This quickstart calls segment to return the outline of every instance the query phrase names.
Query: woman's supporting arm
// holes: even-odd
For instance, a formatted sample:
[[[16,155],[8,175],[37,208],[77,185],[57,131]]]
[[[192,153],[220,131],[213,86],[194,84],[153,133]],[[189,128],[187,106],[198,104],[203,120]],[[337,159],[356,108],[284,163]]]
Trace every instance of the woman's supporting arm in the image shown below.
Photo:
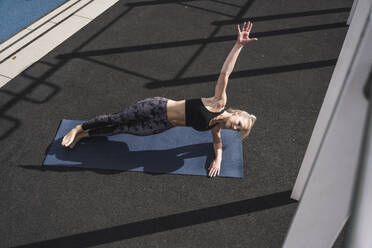
[[[212,131],[213,145],[216,159],[222,160],[222,143],[221,128],[220,124],[218,124],[212,128],[211,133]]]
[[[220,173],[221,164],[222,160],[222,141],[217,141],[219,142],[213,142],[213,144],[216,156],[214,160],[212,162],[209,168],[209,173],[208,173],[210,177],[214,177],[219,175]]]
[[[217,161],[218,159],[221,163],[222,159],[222,141],[220,138],[218,141],[214,141],[213,144],[214,149],[215,153],[215,157]]]

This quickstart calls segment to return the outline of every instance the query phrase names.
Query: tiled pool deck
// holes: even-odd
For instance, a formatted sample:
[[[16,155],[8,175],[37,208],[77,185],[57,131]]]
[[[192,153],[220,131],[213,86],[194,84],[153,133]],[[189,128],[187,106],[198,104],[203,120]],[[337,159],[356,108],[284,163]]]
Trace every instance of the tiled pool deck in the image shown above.
[[[82,28],[118,1],[119,0],[70,0],[51,12],[0,44],[0,88],[24,70],[44,56],[49,52]]]

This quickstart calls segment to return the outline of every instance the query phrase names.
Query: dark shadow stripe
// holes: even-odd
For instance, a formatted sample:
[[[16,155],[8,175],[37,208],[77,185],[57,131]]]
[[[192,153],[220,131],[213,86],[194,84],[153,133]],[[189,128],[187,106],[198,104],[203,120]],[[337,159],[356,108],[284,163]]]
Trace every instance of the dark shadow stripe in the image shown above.
[[[132,7],[146,6],[153,5],[160,5],[167,4],[180,3],[189,2],[200,1],[204,1],[202,0],[164,0],[160,1],[156,0],[154,1],[146,1],[130,3],[125,4],[125,6]]]
[[[182,41],[167,42],[161,43],[144,45],[124,47],[104,49],[100,50],[95,50],[80,52],[62,54],[55,57],[61,59],[69,59],[78,57],[99,56],[111,54],[121,53],[125,53],[143,51],[157,49],[163,49],[175,47],[188,46],[217,42],[222,42],[236,40],[236,35],[232,35],[230,36],[225,36],[210,38],[197,39]],[[252,37],[262,37],[283,35],[297,33],[306,32],[329,29],[347,27],[346,22],[340,22],[338,23],[326,24],[303,27],[284,29],[271,31],[257,32],[252,33]]]
[[[210,13],[216,14],[230,18],[235,18],[235,16],[227,14],[227,13],[222,12],[208,9],[197,6],[192,5],[183,3],[176,3],[179,5],[185,6],[196,9]]]
[[[225,25],[240,24],[245,21],[257,22],[264,21],[276,20],[281,19],[296,18],[300,17],[313,16],[338,13],[346,12],[350,12],[351,8],[333,8],[335,9],[316,10],[312,11],[300,12],[281,14],[276,15],[260,16],[256,17],[242,18],[238,20],[237,20],[215,21],[211,23],[214,25],[220,26]]]
[[[326,60],[313,62],[302,63],[280,66],[263,68],[259,69],[244,70],[231,73],[230,78],[238,78],[254,76],[264,75],[277,73],[288,72],[299,70],[312,69],[324,67],[331,66],[335,65],[337,63],[337,59]],[[146,88],[153,89],[163,87],[172,87],[176,86],[193,84],[209,82],[216,81],[218,78],[219,74],[212,74],[208,75],[195,77],[191,77],[180,79],[173,79],[164,81],[156,82],[150,82],[145,85]]]
[[[109,228],[92,231],[73,235],[24,245],[16,246],[20,248],[50,247],[86,247],[109,243],[137,237],[191,226],[246,214],[291,204],[297,201],[290,199],[291,191],[285,191],[251,199],[238,201],[217,206],[165,216],[142,221],[135,222]]]

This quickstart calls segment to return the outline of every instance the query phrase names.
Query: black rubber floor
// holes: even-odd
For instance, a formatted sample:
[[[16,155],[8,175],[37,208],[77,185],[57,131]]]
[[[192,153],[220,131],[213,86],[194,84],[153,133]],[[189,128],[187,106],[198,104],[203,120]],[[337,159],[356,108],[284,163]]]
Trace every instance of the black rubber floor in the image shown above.
[[[165,0],[161,1],[120,1],[43,58],[0,89],[0,247],[260,247],[281,247],[298,204],[289,198],[347,31],[346,22],[353,0],[228,1],[224,0],[196,1]],[[212,96],[218,75],[224,61],[235,41],[237,30],[236,24],[248,19],[253,21],[253,36],[258,37],[258,41],[247,45],[240,54],[228,84],[228,105],[256,114],[257,121],[250,135],[244,142],[244,179],[214,178],[195,176],[64,169],[40,169],[45,150],[53,138],[61,119],[85,120],[99,114],[116,112],[136,101],[147,97],[162,96],[177,100],[188,98]],[[340,247],[344,236],[342,232],[334,247]]]

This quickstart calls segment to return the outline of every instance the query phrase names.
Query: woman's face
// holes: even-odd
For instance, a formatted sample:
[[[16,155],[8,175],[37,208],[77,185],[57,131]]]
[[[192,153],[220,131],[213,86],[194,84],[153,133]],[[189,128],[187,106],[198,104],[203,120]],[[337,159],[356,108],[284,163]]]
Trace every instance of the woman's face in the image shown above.
[[[225,128],[233,129],[234,130],[247,129],[249,125],[248,120],[242,117],[241,114],[242,112],[238,111],[240,112],[233,112],[229,118],[228,117],[225,123]]]

